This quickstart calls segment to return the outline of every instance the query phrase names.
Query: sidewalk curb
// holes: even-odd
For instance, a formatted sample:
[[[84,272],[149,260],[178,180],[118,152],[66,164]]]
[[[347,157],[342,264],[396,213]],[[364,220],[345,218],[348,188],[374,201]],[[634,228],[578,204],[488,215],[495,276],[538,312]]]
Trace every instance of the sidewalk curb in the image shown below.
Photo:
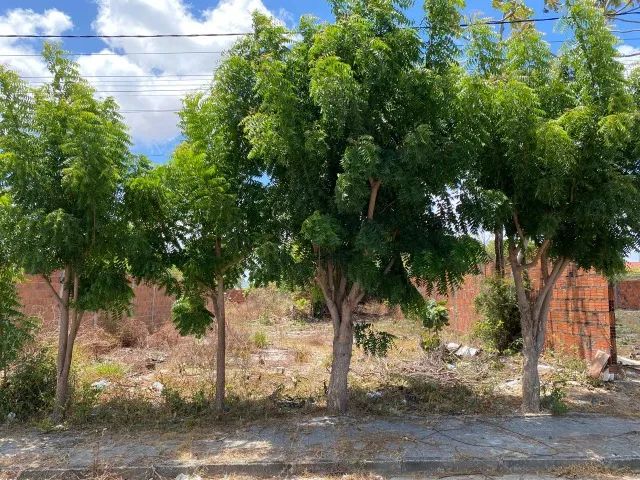
[[[202,475],[245,475],[259,478],[292,475],[307,473],[316,474],[340,474],[356,472],[369,472],[382,475],[423,474],[451,474],[455,475],[476,474],[511,474],[540,473],[559,468],[579,465],[596,464],[612,468],[625,468],[633,470],[640,470],[640,456],[621,456],[617,457],[594,459],[582,457],[505,459],[467,459],[458,461],[425,459],[407,459],[396,461],[332,462],[262,462],[186,465],[165,465],[112,467],[104,470],[109,473],[119,475],[128,480],[148,480],[159,476],[172,479],[182,473],[189,474],[198,473]],[[64,469],[29,469],[18,472],[18,480],[70,480],[86,478],[93,473],[102,473],[93,467]]]

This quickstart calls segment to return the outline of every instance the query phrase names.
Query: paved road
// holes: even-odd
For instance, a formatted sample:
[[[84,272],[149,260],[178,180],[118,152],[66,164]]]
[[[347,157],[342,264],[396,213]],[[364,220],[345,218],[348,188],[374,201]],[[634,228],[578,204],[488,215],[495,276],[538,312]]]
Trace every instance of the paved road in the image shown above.
[[[253,476],[269,476],[304,472],[331,473],[336,472],[373,471],[387,478],[421,472],[435,474],[532,473],[569,465],[598,462],[617,467],[630,467],[640,470],[640,420],[588,415],[571,415],[563,417],[539,416],[490,418],[486,417],[378,418],[322,417],[273,421],[245,426],[224,427],[217,425],[205,430],[122,433],[108,431],[47,433],[10,429],[0,430],[0,471],[26,472],[24,478],[44,478],[62,473],[69,479],[72,472],[86,472],[98,467],[125,474],[128,478],[147,478],[150,471],[172,479],[181,472],[198,470],[212,475],[231,473]]]

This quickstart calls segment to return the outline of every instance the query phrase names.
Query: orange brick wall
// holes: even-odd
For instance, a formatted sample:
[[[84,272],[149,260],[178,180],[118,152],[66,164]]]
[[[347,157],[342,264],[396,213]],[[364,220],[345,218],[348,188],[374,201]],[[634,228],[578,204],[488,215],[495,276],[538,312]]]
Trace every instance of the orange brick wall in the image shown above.
[[[611,351],[611,320],[609,310],[609,285],[605,278],[593,271],[587,272],[570,265],[555,287],[547,325],[547,346],[574,354],[590,360],[598,349]],[[460,288],[449,292],[447,298],[451,328],[460,333],[468,333],[479,318],[474,306],[474,299],[479,293],[483,278],[492,272],[491,266],[483,266],[481,275],[468,275]],[[539,283],[540,269],[534,268],[530,272],[533,283]]]
[[[624,310],[640,310],[640,279],[635,280],[626,280],[619,282],[616,286],[616,308]]]
[[[162,289],[144,284],[132,285],[135,295],[131,307],[131,316],[143,321],[151,333],[155,331],[163,324],[170,321],[173,297],[167,296]],[[19,294],[23,305],[22,309],[24,313],[40,318],[45,328],[56,328],[59,313],[55,298],[43,278],[39,276],[29,276],[18,287]],[[97,320],[97,315],[89,314],[84,321],[85,325]],[[53,286],[58,289],[60,280],[58,275],[52,275]]]

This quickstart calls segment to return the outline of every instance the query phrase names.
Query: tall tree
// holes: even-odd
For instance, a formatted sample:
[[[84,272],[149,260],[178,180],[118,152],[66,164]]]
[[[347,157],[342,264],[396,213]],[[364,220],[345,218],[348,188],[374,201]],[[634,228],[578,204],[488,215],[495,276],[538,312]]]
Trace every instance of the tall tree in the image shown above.
[[[127,276],[127,264],[124,248],[128,225],[122,221],[123,185],[135,161],[128,152],[129,138],[114,99],[96,100],[93,88],[79,76],[77,65],[67,59],[58,46],[46,44],[42,53],[52,80],[38,88],[28,86],[14,73],[0,66],[0,182],[10,198],[4,207],[7,220],[3,223],[1,232],[13,261],[28,273],[43,276],[59,307],[59,333],[57,363],[57,380],[54,419],[59,421],[63,417],[69,394],[69,377],[75,340],[84,313],[88,311],[126,309],[132,295]]]
[[[638,245],[640,228],[640,205],[633,200],[638,194],[638,112],[632,100],[622,66],[616,59],[616,39],[611,33],[601,11],[586,2],[577,2],[569,9],[567,23],[574,35],[555,58],[532,24],[520,23],[503,45],[486,26],[475,28],[468,57],[476,65],[486,65],[489,58],[496,67],[485,76],[472,71],[462,95],[472,123],[467,126],[470,139],[478,145],[475,181],[480,188],[482,201],[475,204],[485,225],[491,227],[496,216],[505,223],[510,266],[516,287],[523,336],[523,411],[536,413],[540,407],[540,383],[537,366],[545,340],[547,320],[554,287],[570,261],[585,269],[595,268],[606,275],[624,269],[624,255]],[[540,282],[530,282],[531,268],[540,268]]]
[[[425,315],[426,303],[415,282],[442,289],[459,282],[484,254],[478,242],[458,232],[452,197],[468,154],[460,149],[456,126],[460,108],[457,99],[460,70],[455,66],[456,40],[461,19],[454,3],[444,0],[429,0],[426,5],[431,34],[427,52],[421,50],[422,42],[403,11],[413,3],[407,0],[333,0],[335,23],[319,25],[306,18],[299,24],[300,39],[280,35],[281,50],[263,56],[257,68],[256,92],[260,99],[259,108],[243,122],[252,147],[250,156],[264,163],[269,180],[274,240],[261,246],[256,256],[252,278],[264,281],[274,278],[305,285],[312,279],[321,288],[333,325],[333,357],[327,395],[328,408],[334,412],[345,412],[348,399],[347,383],[353,345],[354,311],[366,294],[402,306],[407,316]]]
[[[267,17],[256,14],[254,18],[254,39],[240,41],[233,47],[216,72],[209,92],[186,97],[180,116],[185,142],[178,147],[169,163],[135,180],[129,187],[131,195],[145,205],[136,214],[144,225],[140,251],[148,253],[141,256],[146,261],[139,267],[140,276],[163,284],[178,295],[173,310],[173,319],[182,334],[203,335],[215,320],[217,334],[216,365],[216,409],[223,413],[225,398],[226,317],[225,312],[225,289],[238,283],[243,276],[253,247],[263,229],[264,182],[261,178],[263,171],[259,163],[248,155],[250,146],[244,134],[243,120],[256,105],[254,63],[263,53],[284,47],[270,38],[276,32],[282,33],[285,29],[273,25]],[[173,269],[179,270],[178,280],[167,273]]]

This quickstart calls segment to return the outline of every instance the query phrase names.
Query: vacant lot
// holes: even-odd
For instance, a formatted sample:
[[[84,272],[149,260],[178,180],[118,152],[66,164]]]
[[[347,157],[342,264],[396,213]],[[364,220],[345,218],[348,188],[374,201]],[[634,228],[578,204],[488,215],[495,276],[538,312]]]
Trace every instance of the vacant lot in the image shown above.
[[[70,422],[77,425],[107,425],[117,427],[184,425],[217,420],[209,407],[214,385],[215,334],[211,331],[203,338],[181,337],[169,322],[151,334],[143,323],[130,319],[123,322],[103,321],[105,328],[90,326],[81,332],[76,352],[75,393]],[[356,348],[351,371],[351,409],[354,414],[392,415],[475,414],[503,415],[517,413],[520,390],[520,355],[500,356],[487,352],[468,358],[458,358],[442,348],[426,352],[419,346],[424,329],[419,323],[403,319],[401,314],[380,304],[368,304],[357,314],[357,321],[370,322],[375,329],[392,333],[397,339],[387,358],[372,358]],[[225,420],[249,420],[281,415],[315,414],[323,411],[325,390],[329,375],[332,332],[328,321],[312,319],[297,309],[295,299],[275,289],[259,289],[250,291],[244,303],[229,304],[228,363],[228,411]],[[584,362],[548,351],[540,364],[545,393],[574,411],[640,416],[640,405],[635,401],[640,393],[640,385],[629,375],[625,381],[604,383],[586,378]],[[629,348],[639,344],[637,321],[624,317],[620,342]],[[441,334],[443,344],[450,341],[482,347],[478,342],[444,330]],[[46,343],[54,339],[52,330],[39,341]]]

